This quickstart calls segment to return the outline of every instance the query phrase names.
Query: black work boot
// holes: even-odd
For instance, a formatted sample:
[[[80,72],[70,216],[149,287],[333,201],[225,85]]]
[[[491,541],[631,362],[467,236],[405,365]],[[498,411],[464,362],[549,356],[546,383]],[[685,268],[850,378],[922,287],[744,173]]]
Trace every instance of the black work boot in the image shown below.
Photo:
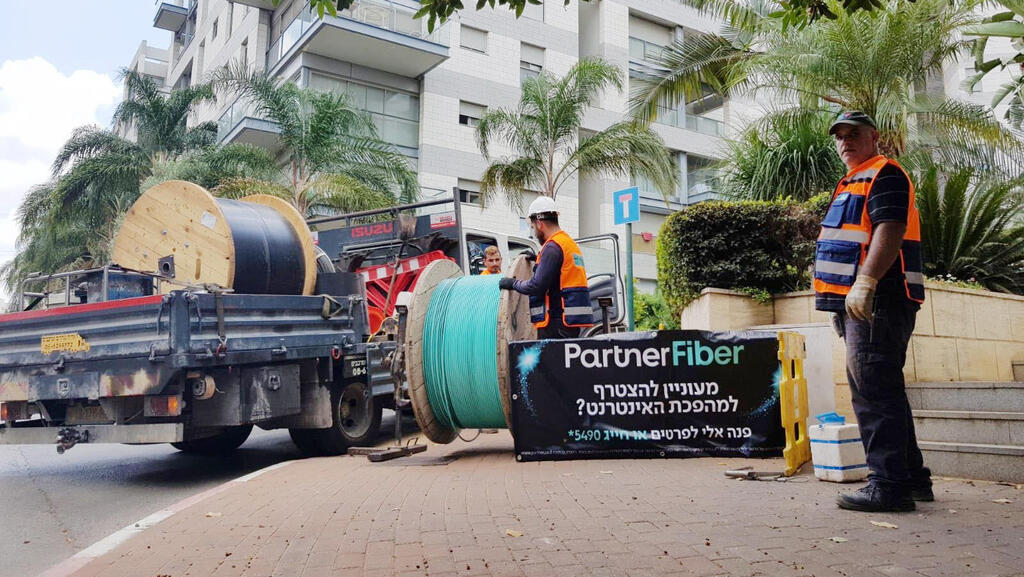
[[[930,468],[922,467],[918,474],[913,476],[913,487],[911,496],[914,501],[927,502],[934,501],[934,495],[932,487],[931,474]]]
[[[899,492],[893,489],[884,488],[871,483],[854,493],[840,495],[837,500],[838,506],[843,509],[870,512],[903,512],[914,511],[916,507],[914,501],[908,492]]]
[[[934,494],[931,486],[926,486],[912,489],[911,494],[912,501],[926,502],[930,502],[934,501]]]

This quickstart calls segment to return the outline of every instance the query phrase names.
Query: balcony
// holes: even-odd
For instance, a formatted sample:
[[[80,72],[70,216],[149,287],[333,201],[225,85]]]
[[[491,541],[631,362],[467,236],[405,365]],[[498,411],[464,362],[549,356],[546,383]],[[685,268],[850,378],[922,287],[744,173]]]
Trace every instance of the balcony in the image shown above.
[[[711,136],[720,137],[724,135],[724,123],[718,120],[703,116],[692,114],[688,114],[681,110],[677,110],[665,107],[657,106],[657,113],[654,122],[685,129]]]
[[[308,9],[301,12],[287,27],[268,51],[266,68],[272,74],[276,74],[282,66],[300,52],[314,54],[412,78],[419,77],[448,58],[448,24],[442,25],[431,33],[427,33],[427,20],[412,18],[420,7],[418,2],[401,3],[393,0],[358,0],[347,10],[339,12],[337,17],[326,15],[323,20]]]
[[[255,111],[255,106],[246,100],[239,98],[234,101],[218,120],[217,125],[217,141],[221,144],[242,143],[261,147],[271,151],[276,150],[279,145],[279,127],[272,121],[260,117]]]
[[[690,130],[700,133],[712,136],[720,137],[724,135],[724,123],[718,120],[702,116],[694,115],[686,115],[685,120],[685,127]]]
[[[190,11],[196,4],[196,0],[156,0],[156,13],[154,17],[154,27],[165,30],[174,32],[180,29],[187,19]]]

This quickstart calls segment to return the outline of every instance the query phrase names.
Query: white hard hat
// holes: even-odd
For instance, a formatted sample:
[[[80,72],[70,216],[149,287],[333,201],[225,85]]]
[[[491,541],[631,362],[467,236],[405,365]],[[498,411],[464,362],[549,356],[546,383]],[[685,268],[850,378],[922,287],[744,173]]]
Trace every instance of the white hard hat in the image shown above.
[[[542,195],[535,199],[530,205],[528,209],[528,217],[533,218],[545,213],[551,213],[558,214],[557,208],[554,200],[547,196]]]

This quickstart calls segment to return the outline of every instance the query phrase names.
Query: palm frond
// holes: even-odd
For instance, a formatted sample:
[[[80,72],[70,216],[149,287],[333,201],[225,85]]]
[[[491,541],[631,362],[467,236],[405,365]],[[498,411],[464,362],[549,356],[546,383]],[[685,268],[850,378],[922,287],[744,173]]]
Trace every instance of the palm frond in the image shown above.
[[[521,207],[525,190],[545,190],[546,186],[543,160],[538,158],[525,156],[506,161],[496,161],[489,164],[481,178],[480,192],[482,204],[486,205],[499,193],[503,193],[510,207],[517,208]]]
[[[803,201],[821,192],[832,189],[846,170],[835,151],[832,139],[828,134],[828,128],[835,115],[829,110],[801,109],[785,109],[771,112],[758,122],[750,126],[734,140],[728,141],[728,153],[719,164],[723,174],[723,192],[735,198],[767,201],[788,198]]]
[[[737,46],[726,37],[708,34],[698,34],[689,36],[666,47],[657,63],[658,67],[639,77],[633,77],[630,81],[630,112],[634,119],[644,123],[651,122],[657,117],[659,107],[675,108],[679,103],[697,100],[710,92],[726,96],[747,79],[739,75],[738,71],[744,62],[757,57],[756,53],[747,48]]]
[[[922,245],[925,257],[925,272],[930,276],[951,275],[960,280],[978,282],[990,290],[1018,293],[1024,290],[1024,227],[1021,219],[1024,213],[1024,181],[988,178],[971,167],[944,171],[933,165],[918,174],[916,196],[922,224]]]
[[[605,130],[583,139],[577,149],[570,155],[556,181],[556,188],[577,172],[601,174],[627,179],[632,175],[646,176],[666,198],[675,196],[677,185],[677,170],[662,139],[650,128],[627,122],[623,122],[611,126]]]

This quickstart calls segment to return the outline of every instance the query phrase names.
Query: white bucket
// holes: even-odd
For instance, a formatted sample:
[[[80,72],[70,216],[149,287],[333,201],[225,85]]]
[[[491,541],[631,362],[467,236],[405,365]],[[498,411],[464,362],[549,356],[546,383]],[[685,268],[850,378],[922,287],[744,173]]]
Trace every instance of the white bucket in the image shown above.
[[[832,423],[822,423],[809,426],[808,430],[813,464],[816,477],[822,480],[836,482],[850,482],[864,480],[869,472],[858,426],[854,424]]]

